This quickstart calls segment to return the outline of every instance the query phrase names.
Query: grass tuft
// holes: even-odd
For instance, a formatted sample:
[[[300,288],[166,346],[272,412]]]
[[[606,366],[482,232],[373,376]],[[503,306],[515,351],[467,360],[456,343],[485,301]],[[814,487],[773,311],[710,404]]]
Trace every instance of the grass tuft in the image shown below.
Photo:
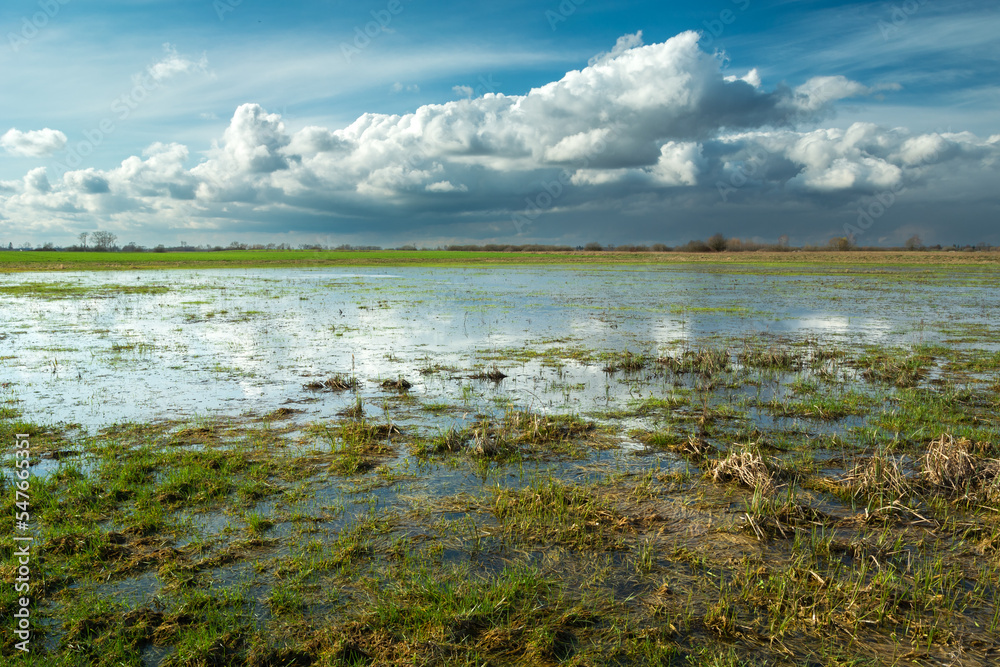
[[[879,505],[889,505],[911,494],[912,484],[903,468],[902,457],[893,457],[882,449],[872,454],[867,460],[856,465],[852,471],[842,480],[854,497],[864,496],[878,499]]]
[[[778,475],[777,469],[758,452],[747,450],[737,452],[731,452],[725,458],[716,460],[709,465],[708,473],[715,482],[735,482],[743,486],[764,491],[769,491],[775,488]]]
[[[413,384],[401,376],[396,380],[385,380],[381,383],[381,387],[384,389],[400,391],[404,391],[409,390]]]
[[[354,377],[350,377],[340,374],[338,374],[322,382],[324,387],[333,391],[340,391],[358,388],[359,384],[358,380]]]

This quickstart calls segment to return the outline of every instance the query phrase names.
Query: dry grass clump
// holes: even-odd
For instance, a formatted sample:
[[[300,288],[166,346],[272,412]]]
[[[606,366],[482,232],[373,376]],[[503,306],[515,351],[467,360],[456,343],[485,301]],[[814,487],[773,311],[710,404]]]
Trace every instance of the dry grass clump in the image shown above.
[[[265,415],[264,419],[270,421],[287,419],[296,414],[304,412],[304,410],[284,407],[281,407]]]
[[[334,391],[340,391],[357,388],[359,384],[358,380],[353,377],[349,377],[338,374],[324,381],[323,385],[327,388]]]
[[[969,439],[943,434],[938,438],[930,442],[925,453],[919,460],[919,480],[907,472],[903,457],[894,457],[881,450],[857,465],[839,483],[855,497],[866,496],[879,499],[883,504],[891,505],[918,492],[940,493],[951,497],[992,502],[1000,498],[1000,461],[977,456],[974,444]]]
[[[987,462],[985,474],[987,480],[984,484],[982,491],[982,495],[985,502],[993,505],[1000,504],[1000,461],[996,460],[991,460]]]
[[[943,434],[930,443],[922,461],[923,465],[922,475],[932,486],[950,495],[968,496],[982,494],[990,503],[1000,499],[1000,461],[977,456],[973,453],[975,446],[968,438],[955,438],[949,434]]]
[[[498,383],[508,376],[500,370],[496,364],[493,364],[491,368],[487,370],[481,370],[477,373],[471,376],[472,379],[484,380],[488,380],[495,383]]]
[[[384,380],[381,384],[381,388],[386,389],[400,391],[404,391],[408,390],[412,387],[412,383],[400,376],[397,380]]]
[[[717,451],[711,443],[695,434],[689,434],[688,439],[676,449],[674,451],[686,456],[693,461],[698,462]]]
[[[337,374],[321,382],[319,381],[311,381],[303,385],[304,389],[316,391],[326,389],[332,391],[341,391],[351,389],[355,389],[359,386],[359,382],[356,378],[345,376],[341,374]]]
[[[765,491],[775,490],[779,472],[758,452],[745,450],[740,452],[732,452],[727,456],[712,463],[709,467],[708,472],[712,479],[717,482],[736,482],[744,486]]]
[[[923,460],[923,474],[928,481],[935,486],[950,492],[958,492],[966,490],[976,474],[976,461],[970,452],[971,442],[965,438],[956,439],[948,434],[944,434],[930,443]]]
[[[911,481],[903,469],[902,457],[893,457],[884,451],[878,451],[866,461],[857,465],[842,481],[855,497],[863,495],[878,496],[884,499],[898,500],[910,494],[912,487]]]

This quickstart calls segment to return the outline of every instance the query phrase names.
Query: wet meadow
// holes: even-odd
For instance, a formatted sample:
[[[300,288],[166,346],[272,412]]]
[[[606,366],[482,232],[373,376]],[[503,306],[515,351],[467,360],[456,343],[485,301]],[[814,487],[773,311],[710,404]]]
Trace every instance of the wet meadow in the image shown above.
[[[0,533],[0,655],[11,664],[40,665],[991,665],[1000,661],[1000,269],[995,262],[938,264],[736,261],[722,263],[339,266],[78,270],[0,274],[0,516],[17,514],[15,433],[30,439],[31,652],[18,652],[10,619],[18,606],[15,532]]]

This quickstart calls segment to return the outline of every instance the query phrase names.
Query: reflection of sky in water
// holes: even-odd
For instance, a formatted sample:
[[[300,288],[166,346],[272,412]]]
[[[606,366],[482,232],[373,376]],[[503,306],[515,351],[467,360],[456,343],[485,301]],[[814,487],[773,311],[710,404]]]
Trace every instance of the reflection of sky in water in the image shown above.
[[[601,267],[397,268],[391,270],[271,269],[69,273],[56,276],[33,274],[3,275],[3,284],[52,281],[77,285],[163,285],[171,289],[163,294],[122,294],[109,298],[49,299],[5,296],[0,321],[0,373],[29,419],[95,425],[119,421],[267,412],[285,403],[309,401],[302,383],[355,369],[367,394],[380,395],[374,380],[406,375],[422,400],[454,400],[471,381],[419,375],[419,368],[436,363],[468,369],[480,364],[479,353],[514,348],[542,349],[546,344],[606,350],[664,351],[747,337],[798,339],[808,336],[835,344],[905,344],[940,340],[935,324],[957,322],[995,327],[999,289],[985,280],[980,287],[931,281],[901,283],[898,279],[847,274],[749,275],[674,268],[622,269]],[[500,391],[523,403],[564,405],[548,371],[537,364],[500,363],[511,377]],[[560,381],[586,384],[590,402],[620,389],[598,370],[569,364]],[[312,419],[333,416],[351,397],[325,395],[303,404]],[[477,385],[480,394],[493,395],[490,387]]]

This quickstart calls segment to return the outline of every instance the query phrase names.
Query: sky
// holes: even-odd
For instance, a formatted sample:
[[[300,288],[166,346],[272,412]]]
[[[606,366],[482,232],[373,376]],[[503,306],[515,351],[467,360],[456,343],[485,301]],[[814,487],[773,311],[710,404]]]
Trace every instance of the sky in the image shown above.
[[[826,2],[819,0],[713,0],[695,3],[630,0],[471,2],[411,0],[269,2],[248,0],[5,0],[0,15],[0,245],[74,244],[81,232],[111,231],[121,244],[304,243],[433,247],[451,243],[680,244],[717,233],[769,243],[786,234],[793,245],[818,244],[846,234],[862,245],[900,245],[915,234],[926,244],[1000,243],[1000,16],[995,1]]]

